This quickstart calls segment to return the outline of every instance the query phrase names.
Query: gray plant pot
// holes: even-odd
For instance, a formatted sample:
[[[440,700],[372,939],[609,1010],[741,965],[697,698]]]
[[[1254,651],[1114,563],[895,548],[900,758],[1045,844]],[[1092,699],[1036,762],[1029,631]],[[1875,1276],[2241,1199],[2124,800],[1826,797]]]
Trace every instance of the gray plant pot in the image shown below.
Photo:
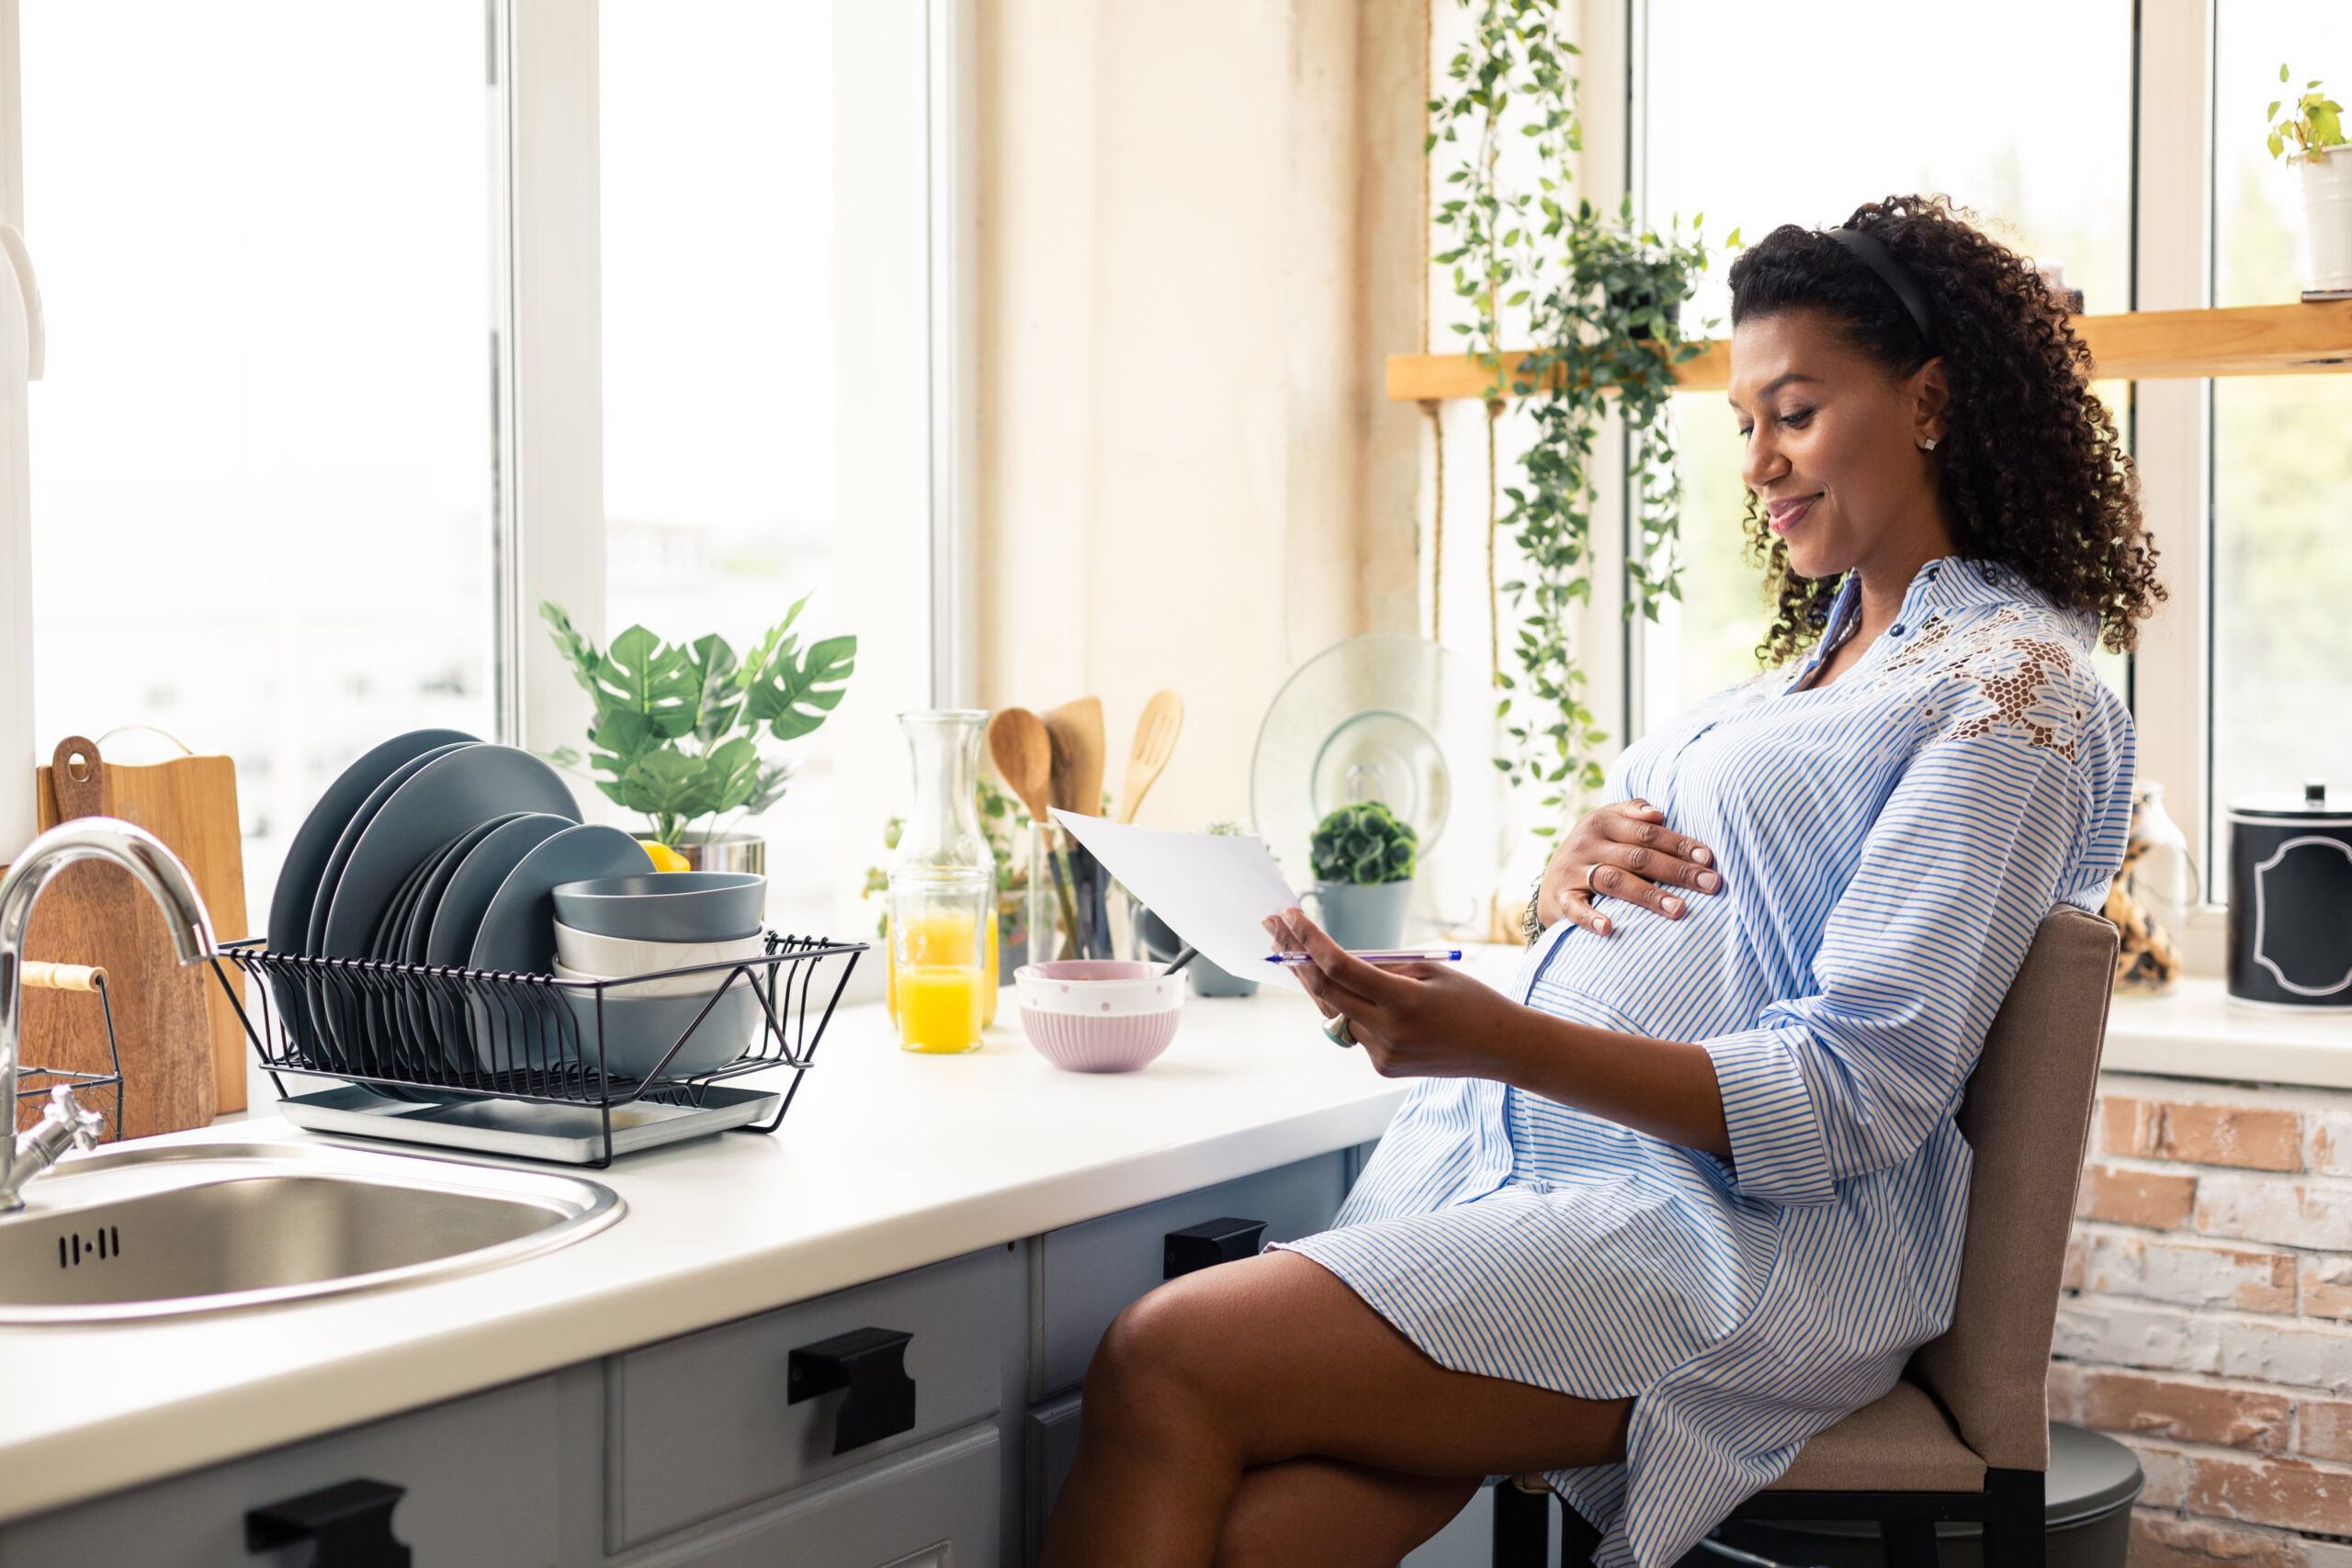
[[[1400,945],[1414,888],[1409,880],[1368,886],[1318,881],[1307,896],[1315,901],[1317,921],[1337,944],[1351,950],[1392,949]]]
[[[765,840],[756,835],[738,833],[713,836],[706,841],[689,831],[677,847],[692,870],[765,874]]]

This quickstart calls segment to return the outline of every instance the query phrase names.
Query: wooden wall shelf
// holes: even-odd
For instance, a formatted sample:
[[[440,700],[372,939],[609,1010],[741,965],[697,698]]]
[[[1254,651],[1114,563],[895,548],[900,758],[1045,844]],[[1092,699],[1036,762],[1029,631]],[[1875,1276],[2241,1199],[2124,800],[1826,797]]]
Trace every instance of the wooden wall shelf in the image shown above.
[[[2352,372],[2352,300],[2325,302],[2081,316],[2075,323],[2093,350],[2097,377],[2109,380]],[[1386,361],[1386,396],[1402,400],[1477,399],[1492,385],[1492,374],[1465,355],[1392,355]],[[1725,389],[1729,381],[1728,341],[1707,342],[1703,354],[1678,367],[1677,379],[1684,390]]]

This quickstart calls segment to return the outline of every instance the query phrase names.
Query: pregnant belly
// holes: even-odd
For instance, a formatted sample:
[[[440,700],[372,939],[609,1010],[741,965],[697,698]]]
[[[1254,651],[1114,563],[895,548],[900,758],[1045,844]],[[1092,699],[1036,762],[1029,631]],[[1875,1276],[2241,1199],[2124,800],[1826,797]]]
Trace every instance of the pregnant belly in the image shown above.
[[[1682,919],[1672,920],[1637,907],[1612,902],[1606,905],[1615,933],[1605,937],[1574,928],[1550,937],[1526,1002],[1532,1007],[1600,1027],[1668,1039],[1694,1041],[1750,1027],[1769,998],[1734,898],[1691,897]]]

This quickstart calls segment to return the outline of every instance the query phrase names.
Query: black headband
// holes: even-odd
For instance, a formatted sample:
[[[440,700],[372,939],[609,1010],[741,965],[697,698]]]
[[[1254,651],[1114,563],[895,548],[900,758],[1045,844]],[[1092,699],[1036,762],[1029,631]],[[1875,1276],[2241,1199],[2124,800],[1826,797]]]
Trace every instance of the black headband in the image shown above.
[[[1931,358],[1940,353],[1926,299],[1913,276],[1874,235],[1846,228],[1826,230],[1826,237],[1838,242],[1870,268],[1895,296],[1914,323]]]

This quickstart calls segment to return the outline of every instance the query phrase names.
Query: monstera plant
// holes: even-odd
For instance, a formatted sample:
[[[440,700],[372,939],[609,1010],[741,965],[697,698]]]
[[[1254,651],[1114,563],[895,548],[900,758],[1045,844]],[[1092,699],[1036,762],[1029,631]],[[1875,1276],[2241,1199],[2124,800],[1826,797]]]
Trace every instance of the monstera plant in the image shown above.
[[[560,604],[543,600],[539,611],[595,708],[585,761],[597,786],[609,799],[649,818],[651,837],[674,849],[698,820],[707,839],[728,812],[763,813],[784,796],[792,772],[789,762],[761,751],[762,734],[788,743],[819,729],[841,700],[854,668],[855,637],[835,636],[802,648],[792,628],[807,601],[805,596],[741,659],[724,638],[712,634],[685,644],[669,645],[642,626],[632,626],[602,649],[575,628]],[[584,760],[577,749],[560,748],[548,755],[557,765],[578,770]]]

